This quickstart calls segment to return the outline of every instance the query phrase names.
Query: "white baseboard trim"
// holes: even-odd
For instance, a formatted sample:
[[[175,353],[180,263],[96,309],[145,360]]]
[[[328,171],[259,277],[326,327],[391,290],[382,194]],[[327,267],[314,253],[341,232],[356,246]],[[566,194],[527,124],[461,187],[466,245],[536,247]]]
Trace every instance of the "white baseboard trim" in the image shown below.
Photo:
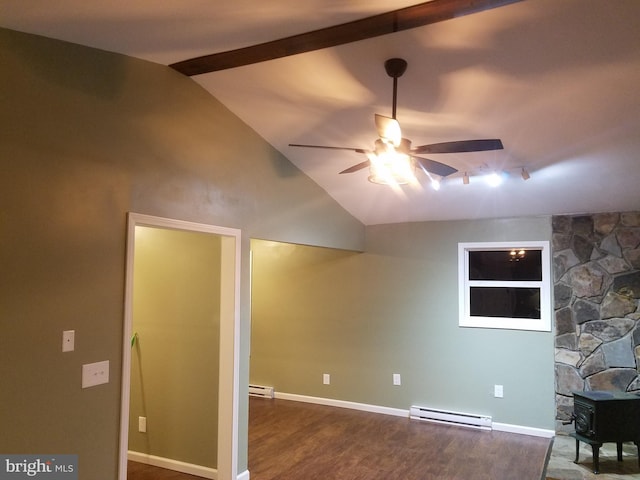
[[[128,451],[128,460],[146,464],[184,473],[198,476],[209,479],[216,480],[217,478],[217,470],[213,468],[188,463],[180,461],[133,451]],[[246,480],[249,479],[247,470],[247,475]]]
[[[308,396],[288,393],[276,392],[275,394],[275,398],[279,399],[310,403],[364,411],[389,415],[405,417],[409,417],[409,410],[398,409],[394,408],[360,403],[326,398]]]
[[[309,396],[279,392],[275,391],[275,398],[279,399],[319,404],[324,405],[365,411],[375,413],[404,417],[409,417],[409,410],[366,404],[340,400]],[[555,436],[555,431],[533,427],[515,425],[493,422],[492,429],[498,431],[549,438]]]
[[[493,425],[493,430],[499,431],[540,437],[551,438],[555,436],[555,430],[542,429],[534,427],[521,426],[494,422]]]
[[[239,474],[238,473],[237,479],[240,480],[250,480],[250,477],[249,470],[245,470],[245,471]]]

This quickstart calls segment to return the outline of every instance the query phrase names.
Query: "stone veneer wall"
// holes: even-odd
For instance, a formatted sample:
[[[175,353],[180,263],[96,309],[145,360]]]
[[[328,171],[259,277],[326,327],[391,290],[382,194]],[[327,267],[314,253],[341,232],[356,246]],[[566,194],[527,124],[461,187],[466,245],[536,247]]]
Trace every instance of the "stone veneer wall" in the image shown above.
[[[573,407],[572,391],[599,390],[640,391],[640,212],[627,212],[572,216],[554,216],[552,220],[553,230],[553,247],[555,334],[556,416],[558,432],[573,430],[573,426],[564,427],[561,422],[569,420]]]

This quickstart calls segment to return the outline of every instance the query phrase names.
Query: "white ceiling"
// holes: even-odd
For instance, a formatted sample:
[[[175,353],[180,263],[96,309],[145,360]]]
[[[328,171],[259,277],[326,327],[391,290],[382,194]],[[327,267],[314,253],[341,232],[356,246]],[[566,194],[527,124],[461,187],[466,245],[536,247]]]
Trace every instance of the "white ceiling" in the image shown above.
[[[336,47],[193,77],[197,81],[365,224],[612,211],[640,209],[640,2],[636,0],[529,0],[444,22]],[[1,26],[113,51],[167,65],[194,57],[244,47],[358,19],[419,3],[415,0],[236,0],[229,2],[194,0],[88,2],[84,0],[56,0],[54,8],[49,0],[2,0]],[[392,82],[383,69],[385,59],[400,56],[408,61],[407,72],[399,79],[397,116],[405,136],[418,145],[445,141],[500,137],[506,150],[495,152],[432,155],[428,157],[472,174],[469,186],[462,184],[461,173],[448,177],[439,192],[432,191],[423,175],[423,188],[403,187],[402,192],[367,182],[368,170],[338,176],[340,171],[367,158],[350,151],[290,148],[289,143],[371,148],[376,137],[374,113],[391,116]],[[491,188],[472,175],[496,168],[510,173],[502,187]],[[532,176],[525,182],[520,176],[520,168],[525,166]]]

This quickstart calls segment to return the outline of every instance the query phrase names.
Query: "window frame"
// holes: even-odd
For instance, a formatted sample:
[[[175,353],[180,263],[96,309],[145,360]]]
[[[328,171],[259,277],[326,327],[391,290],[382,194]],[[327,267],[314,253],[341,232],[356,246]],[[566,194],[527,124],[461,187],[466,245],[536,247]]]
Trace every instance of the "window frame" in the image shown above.
[[[515,241],[513,242],[482,242],[458,243],[458,272],[459,294],[459,327],[466,327],[538,331],[551,332],[551,276],[550,245],[548,241],[527,241],[521,242]],[[537,250],[541,251],[541,262],[542,278],[538,281],[504,280],[469,280],[469,251],[510,251],[514,249]],[[470,315],[470,307],[471,287],[539,288],[540,292],[540,319],[523,318],[474,316]]]

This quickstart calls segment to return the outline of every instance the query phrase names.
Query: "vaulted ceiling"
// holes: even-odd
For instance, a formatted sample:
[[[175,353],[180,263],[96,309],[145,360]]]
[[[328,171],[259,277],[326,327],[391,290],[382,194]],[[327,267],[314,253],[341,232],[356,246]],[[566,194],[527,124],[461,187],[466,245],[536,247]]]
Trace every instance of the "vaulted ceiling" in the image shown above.
[[[297,54],[201,74],[192,77],[365,224],[611,211],[640,209],[640,2],[634,0],[526,0],[517,2],[433,0],[462,11],[480,3],[494,8],[408,29]],[[195,0],[87,2],[80,0],[36,1],[3,3],[0,26],[117,52],[167,65],[201,56],[243,48],[379,15],[417,4],[411,0],[290,0],[214,2]],[[398,80],[397,117],[404,135],[418,145],[469,139],[501,138],[505,149],[497,151],[422,155],[455,168],[459,172],[444,178],[439,192],[432,189],[425,173],[417,172],[421,185],[392,188],[367,182],[368,170],[339,175],[341,171],[368,158],[354,151],[289,147],[291,143],[372,149],[377,136],[373,114],[391,115],[393,80],[384,72],[384,61],[399,56],[409,63],[405,74]],[[500,187],[489,187],[480,176],[495,170],[501,172],[505,180]],[[527,181],[521,177],[522,167],[531,175]],[[345,30],[351,38],[355,25]],[[467,171],[469,184],[461,179]]]

